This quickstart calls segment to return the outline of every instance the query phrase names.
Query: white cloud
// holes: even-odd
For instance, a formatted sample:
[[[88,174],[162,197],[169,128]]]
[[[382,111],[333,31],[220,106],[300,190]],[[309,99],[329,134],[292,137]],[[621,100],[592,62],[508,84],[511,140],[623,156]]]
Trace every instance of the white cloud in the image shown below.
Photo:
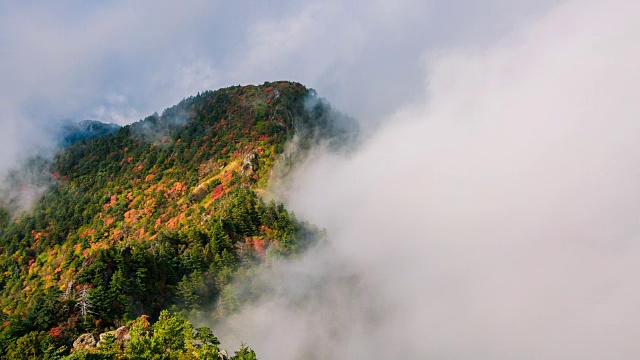
[[[549,359],[636,359],[640,352],[635,336],[639,329],[640,290],[637,285],[640,225],[640,190],[638,99],[640,79],[640,28],[634,16],[640,9],[635,1],[566,1],[533,23],[488,47],[462,47],[427,58],[428,94],[388,118],[377,135],[350,159],[319,152],[300,172],[288,204],[302,217],[327,227],[333,245],[331,254],[313,253],[298,263],[285,267],[273,286],[276,294],[219,329],[226,342],[244,340],[266,358],[324,358]]]

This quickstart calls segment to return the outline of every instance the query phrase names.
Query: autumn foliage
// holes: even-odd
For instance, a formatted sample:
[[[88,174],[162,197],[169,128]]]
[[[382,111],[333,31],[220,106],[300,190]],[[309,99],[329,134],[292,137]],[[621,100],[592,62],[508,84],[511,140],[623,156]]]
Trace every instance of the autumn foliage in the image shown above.
[[[167,307],[199,312],[206,307],[217,317],[224,317],[236,310],[242,299],[234,298],[240,274],[247,276],[254,267],[267,264],[270,256],[287,257],[303,251],[319,233],[314,227],[299,221],[283,205],[265,201],[258,195],[269,191],[269,180],[285,149],[285,143],[297,134],[301,151],[318,141],[339,139],[347,132],[330,122],[330,107],[318,99],[308,102],[311,92],[300,84],[282,81],[256,86],[237,86],[203,93],[187,98],[176,105],[104,136],[80,141],[59,152],[50,168],[53,185],[30,213],[15,215],[0,209],[0,302],[2,306],[0,338],[0,359],[11,344],[26,336],[50,336],[59,346],[68,346],[80,333],[104,331],[146,314],[153,322]],[[91,304],[90,309],[82,316],[78,304]],[[290,153],[282,169],[288,169],[293,158]]]

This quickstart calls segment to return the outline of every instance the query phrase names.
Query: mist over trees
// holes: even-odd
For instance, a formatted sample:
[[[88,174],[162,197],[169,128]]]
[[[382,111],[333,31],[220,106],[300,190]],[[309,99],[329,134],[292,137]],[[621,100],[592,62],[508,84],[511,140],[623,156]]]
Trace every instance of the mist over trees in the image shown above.
[[[88,124],[101,130],[99,135],[70,139],[52,162],[41,166],[50,173],[51,182],[29,212],[6,207],[2,210],[0,236],[0,302],[3,306],[0,351],[7,356],[23,353],[52,359],[67,355],[81,333],[89,341],[110,330],[126,331],[130,340],[114,339],[101,340],[99,346],[73,350],[68,359],[123,358],[206,358],[219,352],[218,341],[208,328],[194,329],[186,317],[206,317],[213,321],[234,313],[241,304],[259,299],[261,292],[250,285],[253,277],[273,261],[297,256],[323,236],[322,230],[299,220],[281,204],[262,198],[269,190],[273,167],[283,162],[283,169],[294,167],[292,159],[301,156],[315,144],[328,141],[338,147],[357,130],[351,119],[333,112],[329,105],[299,83],[279,82],[253,86],[239,86],[196,94],[163,112],[118,129]],[[233,359],[255,359],[255,354],[244,346]],[[294,138],[298,139],[294,149],[285,145]]]

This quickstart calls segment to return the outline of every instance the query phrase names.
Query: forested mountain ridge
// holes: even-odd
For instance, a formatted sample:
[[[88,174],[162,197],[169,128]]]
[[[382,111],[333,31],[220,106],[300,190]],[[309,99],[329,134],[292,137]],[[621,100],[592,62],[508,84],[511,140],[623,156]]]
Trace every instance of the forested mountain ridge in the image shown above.
[[[82,140],[90,140],[116,133],[121,128],[119,125],[110,123],[108,124],[93,120],[84,120],[77,123],[69,121],[61,126],[61,133],[59,141],[62,146],[70,146]]]
[[[32,350],[48,356],[66,356],[77,336],[84,333],[96,334],[127,324],[142,315],[149,315],[153,323],[163,309],[192,312],[208,309],[214,318],[233,312],[244,299],[239,299],[232,280],[250,279],[257,265],[268,264],[270,258],[295,256],[321,234],[319,230],[298,220],[280,204],[264,201],[258,194],[268,189],[270,175],[276,163],[287,163],[283,157],[288,141],[295,137],[298,151],[303,151],[321,140],[339,146],[355,133],[356,128],[351,120],[335,112],[311,90],[293,82],[274,82],[256,86],[236,86],[191,96],[165,111],[101,136],[75,139],[70,147],[60,151],[50,166],[52,186],[30,212],[16,215],[4,210],[0,217],[0,300],[3,324],[0,330],[0,350],[3,355],[25,353],[19,348],[35,341],[46,344],[49,350]],[[171,315],[165,314],[163,320],[189,328]],[[143,317],[132,324],[131,329],[150,324]],[[157,332],[142,329],[150,342]],[[162,354],[177,353],[166,348],[155,349]],[[197,339],[192,327],[185,339]],[[124,357],[130,349],[121,348],[117,354]],[[185,340],[181,351],[187,351],[190,343]],[[99,351],[94,349],[86,353],[98,355]],[[257,289],[250,297],[259,297]]]

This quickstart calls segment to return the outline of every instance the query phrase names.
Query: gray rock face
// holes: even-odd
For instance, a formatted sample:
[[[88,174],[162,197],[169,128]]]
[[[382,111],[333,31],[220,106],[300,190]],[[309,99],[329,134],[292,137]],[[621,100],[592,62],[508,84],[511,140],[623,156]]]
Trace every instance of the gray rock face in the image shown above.
[[[85,333],[76,339],[73,343],[73,347],[76,349],[82,349],[91,348],[96,346],[96,341],[93,335],[89,333]]]
[[[251,152],[244,156],[243,162],[241,168],[241,173],[253,174],[257,168],[257,160],[258,156],[255,152]]]
[[[113,335],[115,339],[116,343],[118,343],[127,342],[131,340],[131,337],[129,333],[130,328],[126,326],[123,326],[115,330],[103,333],[99,335],[99,340],[100,340],[97,345],[98,347],[103,340],[104,340],[107,335]]]

